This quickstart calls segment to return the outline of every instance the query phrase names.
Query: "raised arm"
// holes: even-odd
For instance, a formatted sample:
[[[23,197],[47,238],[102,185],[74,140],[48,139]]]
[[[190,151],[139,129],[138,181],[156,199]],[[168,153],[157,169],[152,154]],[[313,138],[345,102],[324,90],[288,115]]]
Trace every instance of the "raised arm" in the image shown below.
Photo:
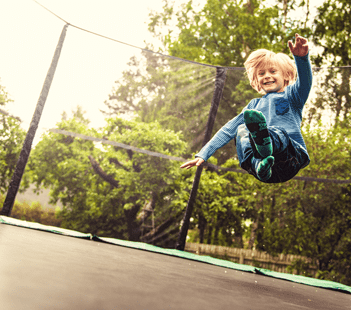
[[[201,150],[198,154],[195,155],[196,158],[182,165],[181,168],[185,168],[188,169],[194,166],[200,166],[203,162],[208,160],[208,158],[212,156],[215,151],[225,145],[230,141],[235,138],[236,131],[239,125],[244,122],[243,113],[241,113],[222,127],[213,137]]]
[[[309,48],[307,39],[303,38],[297,34],[295,36],[296,40],[294,45],[290,40],[288,43],[290,50],[294,56],[296,64],[298,76],[296,81],[293,87],[294,91],[298,97],[297,100],[303,106],[307,99],[311,89],[312,85],[312,72],[311,65],[309,59]]]

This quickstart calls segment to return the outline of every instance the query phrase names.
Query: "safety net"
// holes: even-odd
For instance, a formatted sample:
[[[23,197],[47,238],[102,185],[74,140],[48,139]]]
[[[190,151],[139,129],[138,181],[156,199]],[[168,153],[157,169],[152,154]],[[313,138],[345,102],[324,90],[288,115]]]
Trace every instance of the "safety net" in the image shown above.
[[[294,244],[292,250],[283,245],[286,239],[305,240],[320,233],[318,241],[322,245],[332,234],[333,222],[326,228],[327,236],[318,223],[320,217],[334,219],[339,211],[334,212],[331,207],[334,203],[347,205],[351,170],[349,150],[350,136],[346,131],[349,109],[351,68],[313,68],[313,88],[303,113],[303,133],[307,148],[310,152],[311,163],[289,182],[272,186],[258,181],[239,166],[234,140],[229,143],[214,154],[202,169],[181,170],[178,166],[192,158],[219,129],[238,114],[252,99],[262,96],[251,88],[244,68],[215,66],[191,61],[143,49],[139,49],[67,24],[63,30],[56,51],[57,69],[48,74],[53,77],[52,86],[44,84],[42,96],[50,90],[47,99],[40,98],[43,110],[42,115],[34,115],[33,120],[40,119],[39,125],[26,124],[35,137],[33,146],[24,144],[25,149],[32,148],[24,175],[18,177],[23,188],[30,183],[39,188],[51,189],[51,202],[60,206],[58,213],[62,227],[93,235],[95,239],[125,245],[127,241],[142,242],[147,249],[156,249],[150,246],[183,249],[185,240],[222,244],[226,246],[251,247],[274,253],[279,251],[301,253],[304,245]],[[105,101],[90,96],[95,85],[99,85],[104,75],[113,76],[115,71],[122,66],[124,72],[115,76],[110,85],[106,85]],[[336,241],[335,248],[347,246],[350,211],[342,210],[348,216],[340,217],[340,243]],[[100,40],[109,40],[109,48],[94,48],[94,54],[89,54],[91,47],[99,46]],[[337,130],[328,124],[333,122],[335,114],[344,126]],[[89,78],[89,84],[81,83],[77,73],[83,71]],[[254,267],[241,267],[272,276],[273,272]],[[167,254],[196,257],[190,254],[157,250]],[[81,36],[82,40],[77,43],[70,39],[70,33]],[[84,53],[91,55],[87,64],[80,56]],[[130,55],[121,65],[120,53]],[[322,253],[314,255],[318,261],[323,260]],[[309,227],[309,234],[298,227]],[[134,247],[140,247],[140,243],[127,243]],[[3,217],[1,222],[12,223],[9,219]],[[207,261],[220,262],[211,258],[202,258]],[[292,275],[279,275],[292,280]],[[185,213],[192,202],[191,212]],[[328,192],[336,195],[323,196]],[[72,66],[72,55],[76,55]],[[293,233],[287,227],[294,227]],[[235,264],[223,261],[221,264]]]

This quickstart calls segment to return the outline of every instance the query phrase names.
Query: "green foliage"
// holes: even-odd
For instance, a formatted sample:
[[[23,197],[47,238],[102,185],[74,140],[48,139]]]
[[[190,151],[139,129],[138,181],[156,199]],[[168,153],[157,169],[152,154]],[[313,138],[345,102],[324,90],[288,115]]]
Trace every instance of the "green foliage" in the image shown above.
[[[255,180],[250,176],[232,172],[222,173],[213,172],[209,169],[205,169],[202,174],[193,212],[192,216],[193,220],[190,226],[191,229],[199,228],[199,235],[196,237],[200,243],[205,243],[229,246],[243,247],[243,239],[248,229],[244,222],[248,219],[252,219],[255,212],[254,204],[255,200],[250,191],[250,188]],[[177,197],[171,202],[176,205],[181,209],[185,209],[189,196],[195,171],[193,170],[185,170],[181,175],[182,180],[181,191],[175,193]],[[231,159],[224,165],[227,167],[238,168],[238,160]],[[210,158],[209,162],[216,163],[216,159]]]
[[[309,33],[309,29],[301,29],[301,22],[288,18],[283,19],[278,5],[272,6],[265,6],[263,1],[245,1],[209,0],[199,12],[194,8],[192,1],[188,1],[178,13],[172,9],[173,3],[165,0],[164,11],[160,13],[154,11],[150,16],[149,30],[157,37],[163,37],[164,30],[175,18],[177,31],[175,36],[170,29],[163,40],[166,51],[172,55],[194,61],[223,66],[241,67],[250,52],[259,48],[265,48],[279,52],[289,52],[286,42],[294,35],[297,29],[302,30],[301,34]],[[289,11],[294,8],[290,5]]]
[[[306,270],[310,269],[309,268],[310,264],[302,259],[297,259],[293,261],[291,265],[287,267],[287,271],[294,274],[301,275],[309,277],[312,277],[312,274]]]
[[[4,193],[7,189],[15,169],[16,165],[25,137],[25,132],[20,128],[20,124],[18,120],[0,114],[0,141],[1,145],[0,152],[0,192]]]
[[[0,193],[4,193],[8,187],[13,174],[22,146],[25,136],[25,132],[20,127],[20,121],[16,119],[10,117],[0,112],[0,141],[1,145],[0,152]],[[8,95],[4,88],[0,84],[0,106],[4,106],[11,101],[8,97]]]
[[[280,52],[289,52],[286,42],[291,38],[301,22],[287,18],[283,19],[278,5],[266,7],[258,1],[238,2],[228,1],[208,0],[205,6],[199,12],[193,7],[192,0],[185,4],[180,11],[176,12],[171,2],[166,0],[162,12],[154,12],[150,14],[149,30],[163,42],[164,51],[170,55],[213,65],[241,67],[250,52],[258,48],[265,48]],[[201,147],[214,87],[215,68],[196,65],[144,52],[141,61],[132,56],[129,69],[124,72],[121,80],[117,81],[109,100],[106,104],[108,109],[107,114],[111,116],[127,113],[134,113],[138,120],[145,122],[158,121],[163,127],[177,132],[181,130],[191,152],[197,152]],[[242,70],[228,70],[226,80],[226,84],[214,128],[214,132],[218,130],[231,118],[235,117],[250,100],[258,95],[250,86],[247,78]],[[231,143],[216,152],[216,157],[221,165],[236,152]],[[177,34],[173,35],[171,29],[166,36],[163,35],[168,26],[175,18]],[[299,33],[304,35],[309,33],[309,28],[299,29]],[[289,10],[294,8],[295,2],[289,4]]]
[[[58,213],[62,219],[62,226],[67,228],[95,234],[133,240],[139,240],[141,223],[138,219],[141,209],[150,199],[155,201],[155,209],[163,207],[168,188],[179,174],[178,163],[164,159],[105,144],[98,146],[92,142],[53,133],[45,134],[33,151],[28,166],[27,177],[39,188],[43,186],[51,188],[51,202],[54,203],[60,200],[64,209]],[[158,123],[143,123],[114,118],[107,119],[105,127],[98,130],[88,129],[84,120],[74,117],[56,124],[58,128],[83,134],[102,138],[118,142],[139,148],[175,156],[180,156],[185,150],[185,144],[181,139],[181,135],[168,130],[164,130]]]
[[[281,184],[265,184],[248,175],[222,171],[216,172],[206,168],[202,175],[191,224],[191,240],[229,246],[254,248],[274,255],[280,253],[304,255],[318,268],[318,277],[350,284],[351,212],[350,204],[351,186],[328,183],[304,182],[294,180]],[[179,218],[186,207],[196,169],[181,171],[178,163],[105,144],[97,145],[92,142],[53,133],[45,134],[33,151],[26,172],[26,178],[38,186],[51,187],[51,202],[61,201],[64,207],[57,215],[62,222],[63,227],[99,235],[139,241],[144,235],[144,220],[148,219],[143,210],[147,205],[152,208],[158,226],[173,218],[172,232],[179,226]],[[89,129],[83,112],[79,107],[70,120],[65,113],[57,128],[122,143],[139,148],[175,156],[184,156],[200,149],[214,87],[215,68],[191,64],[145,52],[141,60],[131,59],[130,70],[126,70],[106,103],[110,117],[102,129]],[[309,37],[310,29],[301,27],[303,22],[291,19],[288,14],[297,6],[304,6],[304,1],[278,1],[276,6],[267,7],[260,1],[240,1],[208,0],[204,7],[196,12],[190,0],[180,12],[175,12],[170,2],[165,1],[164,12],[151,14],[149,29],[156,36],[160,36],[172,19],[176,19],[178,34],[169,33],[163,37],[164,49],[171,55],[214,65],[229,66],[241,66],[250,52],[258,48],[265,48],[280,52],[289,52],[286,43],[296,32]],[[348,130],[350,73],[345,70],[333,70],[323,76],[319,93],[310,111],[310,119],[303,132],[311,160],[310,165],[301,171],[300,175],[322,178],[350,179],[350,134]],[[347,36],[347,21],[349,6],[341,0],[328,0],[321,7],[315,23],[315,43],[324,47],[323,57],[338,65],[349,65],[349,43],[344,40]],[[236,116],[249,101],[257,95],[251,88],[243,71],[229,69],[214,132],[231,118]],[[209,162],[239,169],[232,142],[213,157]],[[327,131],[319,121],[321,109],[329,106],[338,118],[343,115],[343,120]],[[307,276],[307,264],[297,260],[291,268]],[[37,208],[34,204],[31,211],[16,211],[22,218],[26,214],[34,219],[39,219]],[[127,121],[117,117],[122,114],[134,114],[134,121]],[[314,130],[309,125],[312,120],[317,124]],[[321,58],[316,58],[316,64],[321,63]]]
[[[16,200],[11,213],[11,217],[30,222],[40,223],[44,225],[59,227],[61,226],[61,219],[58,214],[59,214],[59,209],[54,210],[48,209],[43,208],[39,202],[33,202],[29,205],[26,201],[22,203]],[[0,204],[2,205],[5,199],[5,195],[0,195]]]
[[[345,186],[328,183],[304,182],[293,180],[284,184],[272,185],[261,183],[251,176],[228,172],[214,172],[206,168],[202,175],[191,226],[193,240],[221,245],[254,248],[274,254],[280,253],[297,254],[309,257],[319,270],[318,276],[345,282],[348,278],[341,276],[340,270],[347,267],[346,261],[349,251],[348,235],[345,228],[349,224],[347,206],[337,207],[340,202]],[[227,66],[241,66],[250,52],[258,48],[266,48],[275,51],[289,53],[286,44],[287,40],[292,38],[295,32],[310,38],[311,30],[305,27],[308,21],[292,20],[289,13],[298,6],[307,5],[302,1],[277,1],[277,5],[268,8],[257,1],[249,1],[236,4],[232,1],[209,1],[197,12],[190,1],[179,12],[175,12],[170,2],[165,1],[164,12],[151,14],[149,30],[163,39],[165,51],[171,55],[208,64]],[[189,77],[185,75],[186,69],[179,62],[167,61],[160,57],[145,55],[148,76],[142,74],[140,63],[135,62],[130,66],[133,70],[126,72],[127,84],[120,83],[114,91],[119,104],[123,103],[138,115],[140,120],[149,121],[159,120],[164,128],[182,130],[192,152],[198,151],[202,133],[204,128],[209,101],[199,101],[202,92],[198,89],[197,82],[206,83],[206,78],[211,77],[210,71],[202,70],[203,79],[198,79],[191,68]],[[299,173],[303,175],[324,178],[348,179],[350,174],[349,142],[348,133],[339,125],[327,132],[318,122],[321,110],[326,107],[332,108],[335,114],[344,116],[343,126],[347,129],[348,119],[349,74],[345,71],[330,70],[322,78],[317,99],[313,102],[308,124],[314,123],[317,127],[313,130],[306,126],[304,136],[311,159],[311,164]],[[216,121],[214,132],[232,117],[236,116],[249,101],[256,96],[242,71],[228,69],[226,83]],[[174,190],[170,204],[175,209],[182,210],[186,207],[195,171],[184,171],[174,182],[171,188]],[[219,150],[211,160],[221,165],[238,168],[234,146],[230,144],[225,148]],[[178,34],[170,32],[165,36],[161,35],[175,17]],[[300,273],[307,275],[307,265],[297,261],[293,267]],[[194,91],[185,93],[185,85]],[[183,97],[196,99],[193,103]],[[320,29],[325,27],[322,21]]]
[[[176,132],[182,131],[184,138],[190,145],[193,150],[200,147],[208,116],[209,103],[211,102],[213,92],[215,76],[216,72],[215,68],[203,67],[184,62],[169,59],[153,54],[144,52],[142,60],[137,61],[134,57],[129,64],[131,68],[123,73],[123,79],[116,82],[116,85],[112,92],[111,101],[106,102],[108,109],[107,114],[114,116],[129,113],[135,113],[136,119],[145,122],[157,122],[166,128]]]
[[[326,0],[318,9],[318,13],[314,21],[315,28],[313,33],[314,43],[323,48],[323,52],[317,57],[315,61],[318,66],[324,63],[331,62],[332,65],[337,66],[345,66],[350,65],[351,55],[351,44],[350,40],[351,26],[351,3],[347,0]]]
[[[325,64],[329,66],[351,66],[351,43],[350,39],[351,27],[351,3],[347,0],[326,0],[318,9],[318,13],[314,21],[314,27],[313,40],[316,45],[322,48],[322,52],[312,58],[317,66]],[[351,111],[351,68],[343,68],[335,69],[320,72],[321,77],[321,81],[318,87],[317,97],[310,110],[310,117],[314,117],[320,119],[321,115],[326,108],[331,108],[334,124],[336,126],[342,125],[349,128],[349,114]]]
[[[94,144],[90,141],[84,141],[59,134],[49,133],[43,136],[41,140],[32,151],[25,174],[31,184],[36,184],[38,190],[42,187],[51,189],[50,195],[51,197],[50,203],[54,204],[59,200],[66,207],[60,212],[63,220],[62,226],[67,228],[89,232],[89,228],[86,223],[90,214],[84,214],[83,210],[87,210],[86,201],[91,189],[91,185],[94,181],[94,177],[91,176],[91,168],[88,155],[94,154]],[[57,127],[61,129],[88,135],[94,135],[95,132],[87,129],[85,125],[74,118],[69,120],[60,122]],[[67,219],[67,212],[76,221],[68,225]]]
[[[347,257],[351,254],[349,250],[350,244],[349,230],[351,215],[351,210],[348,202],[348,186],[331,183],[304,182],[292,180],[286,183],[266,187],[262,197],[262,211],[261,224],[258,229],[257,249],[266,251],[273,255],[278,253],[302,255],[311,258],[318,269],[320,278],[329,279],[337,273],[333,263],[338,262],[338,270],[349,270],[348,263],[340,261],[338,256]],[[351,172],[350,159],[350,134],[343,128],[334,128],[325,133],[321,128],[313,130],[307,127],[305,131],[305,141],[311,157],[311,164],[301,171],[300,175],[333,179],[347,179]],[[337,277],[333,279],[350,285],[349,280],[340,273]]]
[[[318,271],[317,276],[322,279],[328,279],[350,285],[350,266],[349,262],[351,241],[350,236],[351,219],[350,196],[350,186],[328,183],[322,183],[293,180],[280,184],[265,184],[246,174],[240,174],[232,172],[218,173],[205,170],[202,175],[191,224],[191,230],[198,229],[198,233],[192,233],[191,239],[203,243],[250,248],[254,246],[258,250],[267,252],[272,255],[282,254],[292,254],[305,256],[311,259],[311,264],[317,267]],[[332,179],[348,179],[351,172],[350,133],[342,127],[334,128],[325,131],[320,123],[318,128],[312,129],[307,125],[304,129],[304,136],[311,159],[311,164],[301,171],[298,175]],[[186,207],[194,172],[189,172],[183,186],[186,190],[179,193],[178,201],[173,201]],[[291,271],[296,271],[308,277],[308,264],[297,261],[292,267]],[[238,168],[238,162],[233,159],[227,161],[226,167]],[[253,224],[248,227],[244,224],[248,220]],[[243,244],[248,240],[249,244]]]

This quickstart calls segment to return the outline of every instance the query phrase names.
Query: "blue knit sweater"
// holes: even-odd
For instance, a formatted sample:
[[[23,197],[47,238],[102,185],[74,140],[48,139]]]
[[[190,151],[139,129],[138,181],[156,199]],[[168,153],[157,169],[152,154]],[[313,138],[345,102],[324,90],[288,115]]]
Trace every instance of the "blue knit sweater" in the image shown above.
[[[213,137],[201,150],[195,157],[199,157],[206,160],[213,155],[216,150],[222,147],[232,140],[236,138],[238,126],[245,123],[243,113],[246,109],[254,109],[262,112],[265,117],[268,126],[276,126],[284,128],[290,137],[301,145],[304,152],[308,155],[305,143],[302,136],[301,131],[302,111],[309,94],[312,84],[312,74],[311,65],[309,59],[309,55],[302,57],[294,56],[298,75],[295,83],[286,87],[284,92],[279,92],[268,93],[261,98],[256,98],[250,101],[240,114],[231,120],[218,131]]]

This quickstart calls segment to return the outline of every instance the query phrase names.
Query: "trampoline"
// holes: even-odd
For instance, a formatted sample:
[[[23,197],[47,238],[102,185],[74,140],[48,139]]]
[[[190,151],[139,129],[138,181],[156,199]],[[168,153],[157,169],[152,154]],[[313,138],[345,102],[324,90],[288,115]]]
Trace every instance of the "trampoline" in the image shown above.
[[[80,233],[12,219],[0,216],[0,265],[1,309],[150,309],[154,310],[163,309],[306,309],[330,310],[351,309],[351,288],[334,282],[314,280],[335,285],[334,289],[327,289],[298,283],[256,273],[244,272],[252,266],[238,265],[242,270],[222,267],[214,264],[200,261],[203,257],[175,250],[168,250],[146,245],[119,240],[107,238],[102,238]]]

